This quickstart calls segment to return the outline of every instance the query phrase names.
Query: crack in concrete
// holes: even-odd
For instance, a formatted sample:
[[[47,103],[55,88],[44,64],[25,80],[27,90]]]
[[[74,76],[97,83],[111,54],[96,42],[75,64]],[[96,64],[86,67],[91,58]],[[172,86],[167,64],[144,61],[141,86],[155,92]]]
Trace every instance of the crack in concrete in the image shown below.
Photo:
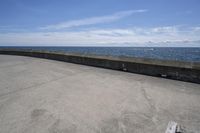
[[[25,65],[30,64],[26,62],[27,63],[22,62],[24,63],[18,63],[10,65],[0,66],[0,69],[8,68],[9,67],[13,67]]]
[[[158,115],[157,116],[158,110],[158,109],[155,104],[151,97],[147,94],[146,90],[142,85],[141,90],[141,91],[145,99],[148,103],[150,105],[150,109],[152,113],[152,118],[151,116],[152,122],[156,125],[157,125]],[[156,126],[155,126],[156,128],[158,127]]]
[[[57,81],[66,77],[67,76],[62,76],[62,77],[50,80],[42,83],[31,86],[24,88],[22,88],[18,90],[13,91],[3,94],[0,95],[0,98],[4,96],[5,96],[19,92],[30,89],[44,85],[48,83]]]

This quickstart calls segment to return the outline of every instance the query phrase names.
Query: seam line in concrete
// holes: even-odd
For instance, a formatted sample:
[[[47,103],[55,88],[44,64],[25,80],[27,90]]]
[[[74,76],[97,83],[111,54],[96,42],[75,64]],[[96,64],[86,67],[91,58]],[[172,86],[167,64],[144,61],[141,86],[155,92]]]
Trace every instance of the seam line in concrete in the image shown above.
[[[50,82],[54,82],[64,78],[67,76],[63,76],[61,77],[56,79],[50,80],[46,82],[41,83],[36,85],[30,86],[31,87],[22,88],[18,90],[13,91],[3,94],[0,95],[0,98],[4,96],[5,96],[19,92],[30,89],[37,87],[39,87],[46,84]]]

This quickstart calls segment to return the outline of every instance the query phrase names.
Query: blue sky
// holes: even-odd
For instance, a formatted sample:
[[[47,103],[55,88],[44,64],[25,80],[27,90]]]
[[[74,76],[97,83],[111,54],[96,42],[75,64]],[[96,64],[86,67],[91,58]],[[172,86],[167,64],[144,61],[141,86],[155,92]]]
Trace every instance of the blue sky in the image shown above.
[[[0,0],[0,45],[9,46],[7,45],[40,46],[44,45],[48,46],[127,46],[196,46],[200,47],[200,19],[199,15],[200,9],[200,0],[97,0],[20,0]]]

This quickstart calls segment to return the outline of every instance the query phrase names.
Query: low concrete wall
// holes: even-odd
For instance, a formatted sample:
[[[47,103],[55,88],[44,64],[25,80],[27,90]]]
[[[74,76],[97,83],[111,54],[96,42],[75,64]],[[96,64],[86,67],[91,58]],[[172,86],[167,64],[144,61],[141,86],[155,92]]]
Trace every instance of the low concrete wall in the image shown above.
[[[135,73],[142,74],[159,77],[172,79],[190,82],[196,83],[200,83],[200,63],[175,61],[160,60],[154,59],[141,58],[115,57],[106,56],[88,55],[75,54],[65,53],[50,52],[44,51],[20,50],[0,50],[0,54],[16,55],[27,56],[42,58],[50,59],[67,62],[86,65],[105,68],[124,71]]]

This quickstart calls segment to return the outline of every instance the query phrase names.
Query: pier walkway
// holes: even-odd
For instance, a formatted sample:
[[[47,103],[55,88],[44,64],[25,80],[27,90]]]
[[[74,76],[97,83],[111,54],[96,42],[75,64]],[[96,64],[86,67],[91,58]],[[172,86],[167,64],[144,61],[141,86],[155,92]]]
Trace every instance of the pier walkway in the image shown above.
[[[174,121],[186,127],[189,131],[200,132],[200,84],[191,83],[154,77],[106,69],[68,63],[58,61],[28,57],[5,55],[0,55],[0,132],[3,133],[164,133],[167,127],[168,121]]]

